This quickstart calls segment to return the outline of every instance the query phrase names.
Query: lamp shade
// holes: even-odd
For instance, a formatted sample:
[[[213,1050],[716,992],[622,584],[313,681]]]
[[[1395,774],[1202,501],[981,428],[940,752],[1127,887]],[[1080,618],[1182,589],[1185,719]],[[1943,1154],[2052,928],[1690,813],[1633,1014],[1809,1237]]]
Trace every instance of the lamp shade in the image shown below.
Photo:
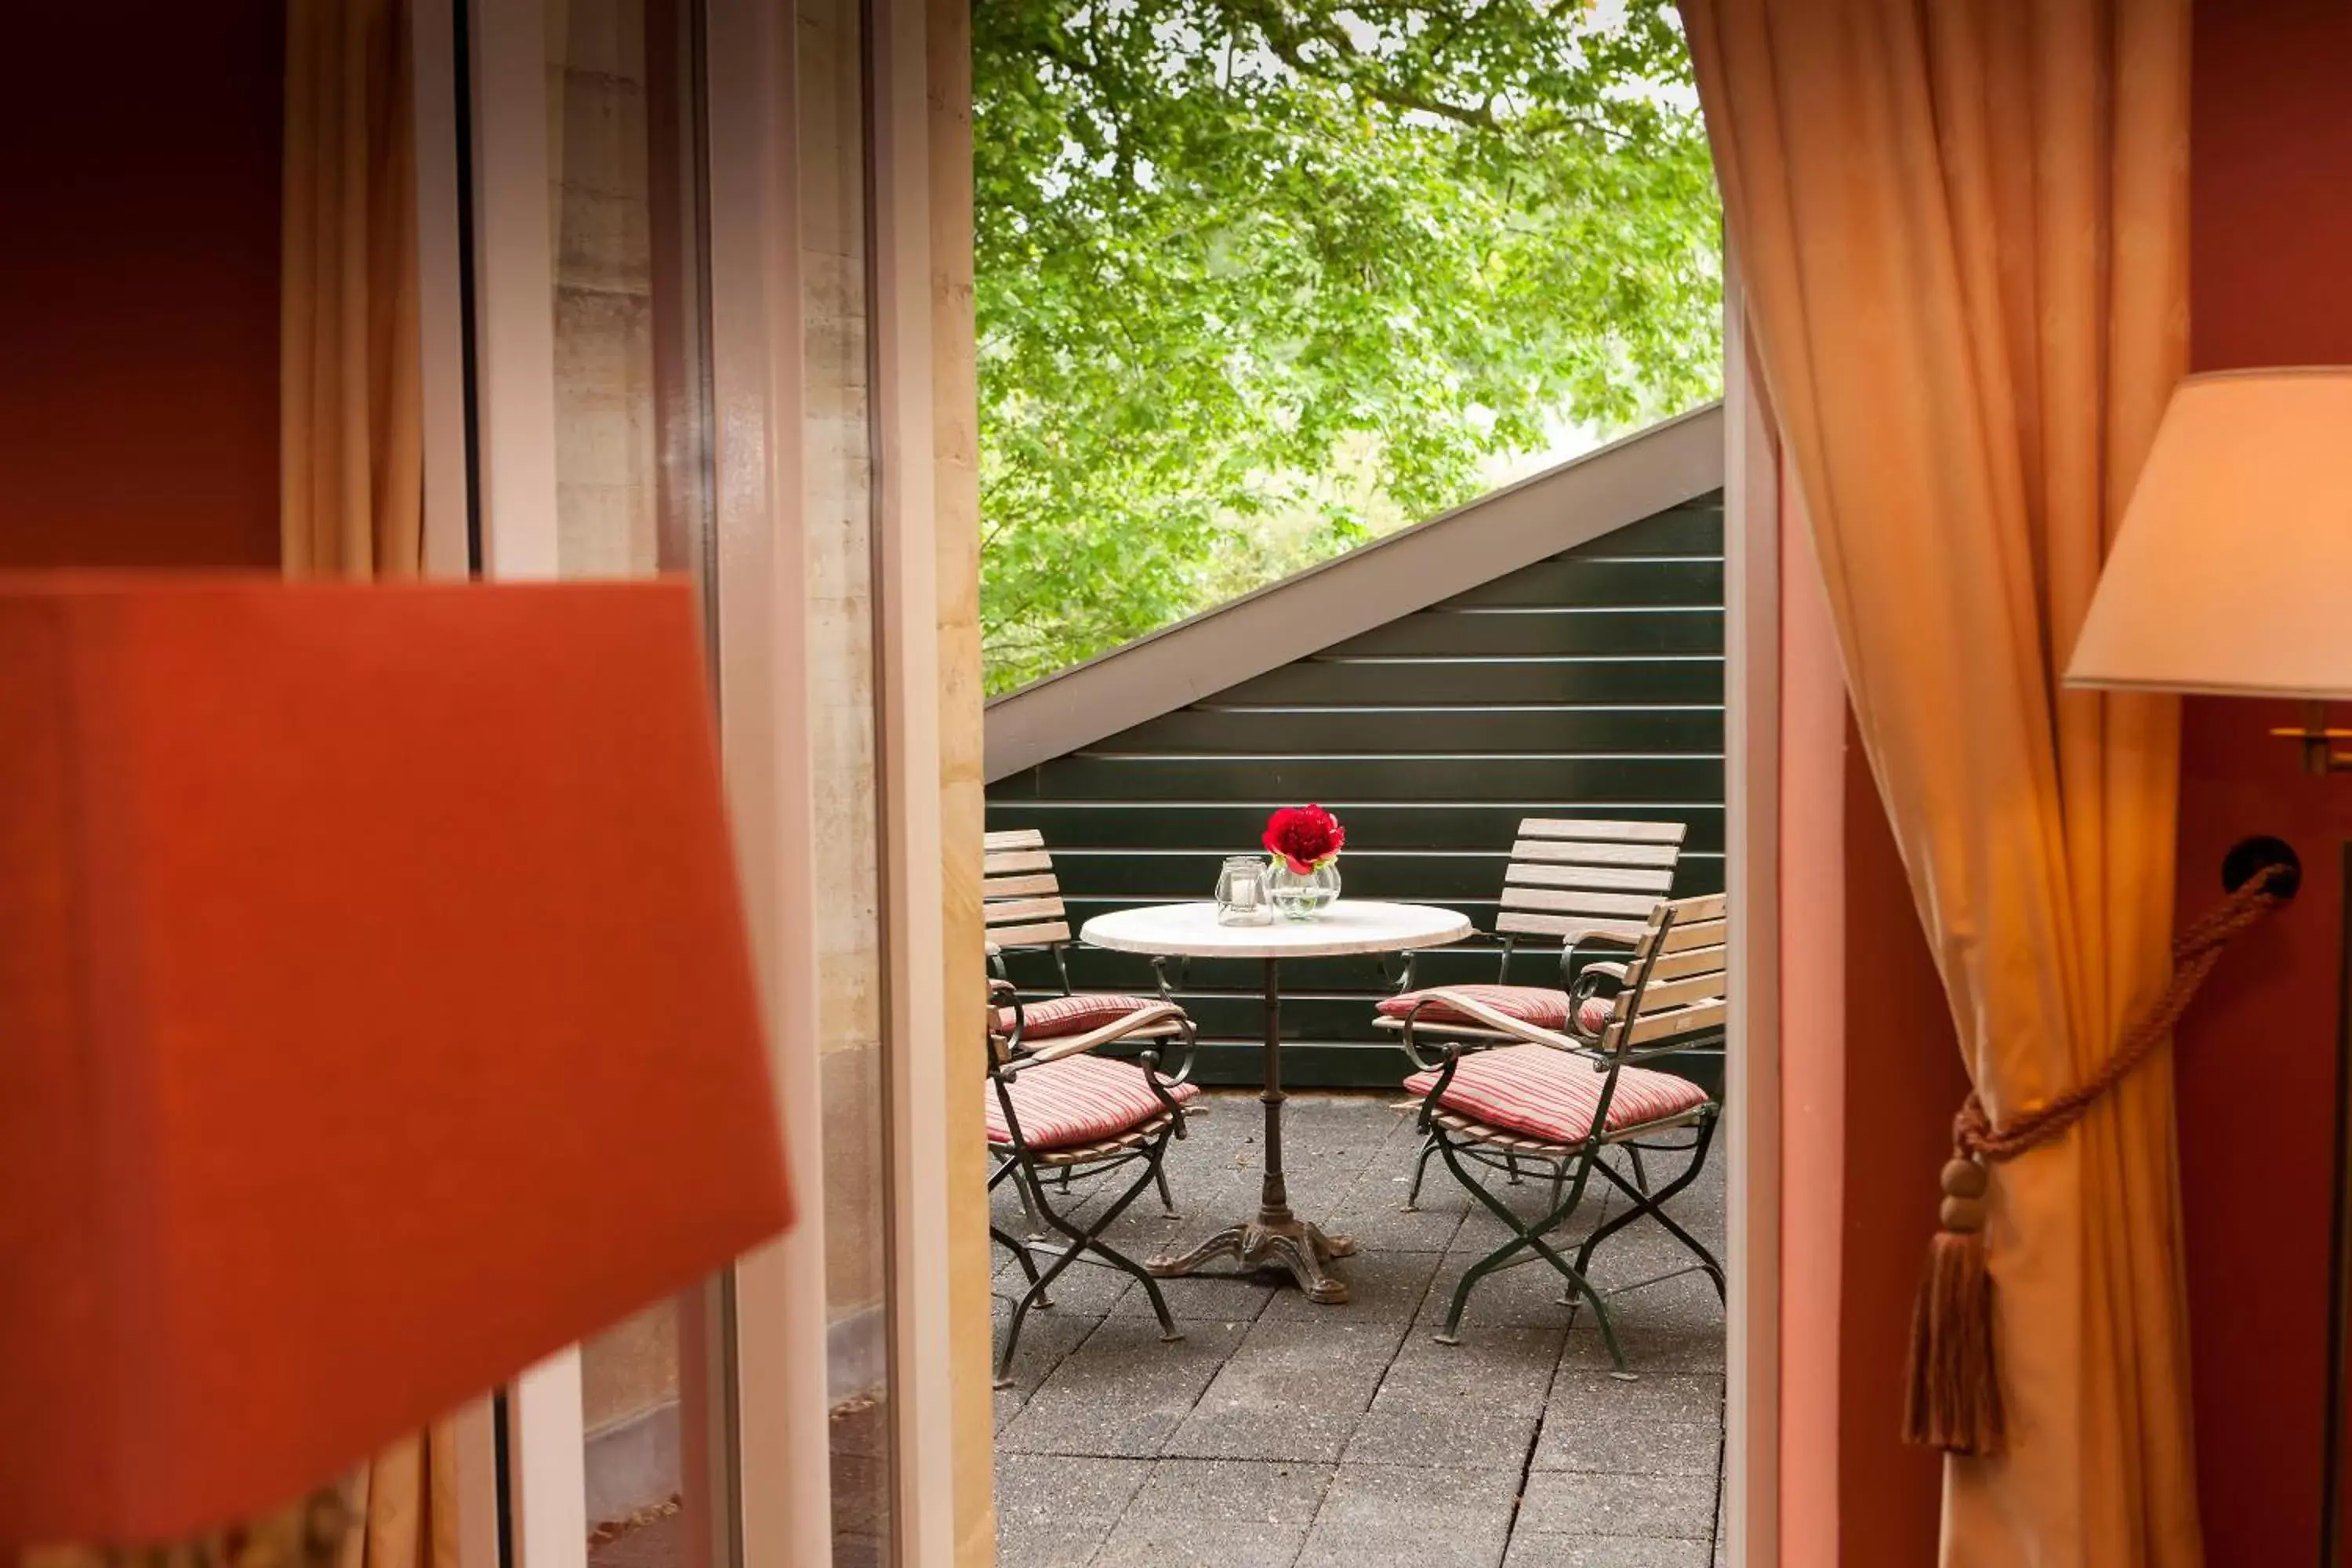
[[[2072,656],[2065,679],[2074,685],[2250,696],[2352,698],[2352,621],[2344,595],[2352,579],[2352,368],[2316,367],[2224,373],[2188,377],[2176,388],[2137,482]]]
[[[283,1503],[543,1356],[721,1265],[788,1223],[790,1209],[691,596],[684,584],[352,586],[254,579],[0,578],[0,1542],[162,1540]]]

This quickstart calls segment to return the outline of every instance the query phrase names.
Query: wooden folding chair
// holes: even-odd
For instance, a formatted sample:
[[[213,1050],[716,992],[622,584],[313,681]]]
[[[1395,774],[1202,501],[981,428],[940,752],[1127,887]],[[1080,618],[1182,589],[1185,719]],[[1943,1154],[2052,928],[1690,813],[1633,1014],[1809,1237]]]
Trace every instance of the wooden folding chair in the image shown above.
[[[1715,894],[1658,907],[1623,963],[1596,965],[1580,979],[1572,1001],[1580,1005],[1614,988],[1597,1029],[1587,1033],[1574,1010],[1566,1032],[1531,1024],[1493,1006],[1472,988],[1437,989],[1408,1022],[1402,1040],[1419,1069],[1405,1084],[1422,1100],[1421,1123],[1455,1179],[1510,1229],[1512,1238],[1465,1269],[1453,1298],[1440,1342],[1455,1344],[1469,1296],[1481,1279],[1529,1253],[1554,1267],[1592,1310],[1618,1374],[1630,1376],[1607,1304],[1587,1279],[1591,1258],[1601,1243],[1640,1217],[1653,1218],[1688,1249],[1722,1295],[1725,1273],[1712,1253],[1663,1206],[1698,1177],[1711,1144],[1719,1103],[1693,1080],[1641,1065],[1723,1039],[1727,1012],[1725,900]],[[1556,1171],[1550,1209],[1528,1223],[1474,1175],[1473,1169],[1512,1170],[1522,1157],[1550,1163]],[[1547,1238],[1573,1216],[1595,1172],[1618,1189],[1628,1205],[1586,1237],[1571,1263]],[[1638,1172],[1630,1178],[1601,1157],[1613,1149],[1687,1152],[1687,1167],[1654,1192]],[[1417,1036],[1433,1028],[1458,1037],[1432,1058],[1423,1055]],[[1480,1031],[1428,1022],[1431,1003]],[[1684,1268],[1641,1285],[1692,1271]],[[1656,1140],[1688,1132],[1679,1142]]]
[[[1157,995],[1108,993],[1076,993],[1072,988],[1067,952],[1073,939],[1052,858],[1037,829],[1015,829],[984,834],[983,912],[990,972],[999,980],[1010,980],[1003,954],[1009,950],[1043,950],[1051,955],[1059,982],[1060,994],[1029,1001],[1024,1008],[1024,1037],[1032,1046],[1100,1028],[1157,1004],[1173,1005],[1163,981]],[[1178,1006],[1172,1018],[1123,1034],[1166,1040],[1191,1026]],[[1160,1205],[1168,1217],[1180,1218],[1162,1169],[1155,1163]],[[1072,1172],[1065,1165],[1059,1184],[1067,1192]],[[1030,1217],[1034,1235],[1043,1219],[1033,1211]],[[1030,1203],[1026,1186],[1019,1189],[1024,1207]]]
[[[1621,954],[1644,935],[1648,918],[1669,893],[1687,827],[1681,823],[1528,818],[1521,821],[1507,868],[1496,928],[1503,945],[1496,983],[1452,988],[1513,1017],[1556,1032],[1569,1029],[1574,1013],[1570,995],[1582,963],[1602,952]],[[1503,1039],[1413,986],[1413,956],[1409,954],[1399,994],[1379,1003],[1376,1026],[1396,1030],[1441,1023],[1469,1038]],[[1512,960],[1526,938],[1561,942],[1558,984],[1511,984]],[[1438,1151],[1433,1137],[1423,1144],[1403,1208],[1415,1210],[1427,1166]],[[1511,1183],[1520,1180],[1516,1156],[1506,1163]],[[1592,1010],[1595,1026],[1609,1006],[1603,998]]]
[[[990,1094],[986,1115],[990,1145],[998,1161],[989,1188],[1013,1180],[1032,1215],[1066,1238],[1061,1245],[1015,1237],[991,1222],[991,1237],[1013,1254],[1029,1284],[1013,1309],[996,1365],[997,1383],[1004,1386],[1024,1322],[1032,1307],[1050,1305],[1046,1290],[1070,1264],[1082,1258],[1120,1269],[1141,1282],[1167,1340],[1181,1339],[1158,1282],[1140,1263],[1105,1242],[1101,1237],[1149,1184],[1167,1190],[1162,1161],[1171,1140],[1182,1134],[1183,1105],[1200,1092],[1189,1077],[1195,1036],[1191,1021],[1174,1004],[1154,1001],[1090,1030],[1030,1043],[1019,992],[1006,981],[992,979],[987,1066]],[[1100,1175],[1139,1163],[1141,1171],[1085,1225],[1055,1207],[1044,1173]],[[1097,1047],[1128,1037],[1145,1040],[1138,1061],[1125,1062],[1090,1055]],[[1173,1074],[1160,1071],[1160,1045],[1171,1038],[1181,1045],[1182,1059]],[[1041,1270],[1034,1256],[1043,1253],[1052,1260]]]

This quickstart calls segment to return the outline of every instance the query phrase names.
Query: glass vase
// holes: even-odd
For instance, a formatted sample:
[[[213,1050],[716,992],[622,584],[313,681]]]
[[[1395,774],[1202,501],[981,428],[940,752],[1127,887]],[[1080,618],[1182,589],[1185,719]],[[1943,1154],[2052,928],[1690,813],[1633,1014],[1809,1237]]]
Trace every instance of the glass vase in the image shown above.
[[[1303,873],[1297,871],[1280,856],[1270,858],[1265,884],[1273,905],[1287,921],[1312,921],[1340,894],[1340,877],[1334,861],[1328,860]]]

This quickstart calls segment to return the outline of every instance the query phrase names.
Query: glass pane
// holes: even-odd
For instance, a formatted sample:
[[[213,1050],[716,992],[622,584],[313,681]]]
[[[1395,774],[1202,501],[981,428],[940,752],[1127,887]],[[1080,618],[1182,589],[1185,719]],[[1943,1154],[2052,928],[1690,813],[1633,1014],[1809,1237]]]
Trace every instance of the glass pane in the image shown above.
[[[558,564],[564,577],[632,577],[667,571],[701,574],[709,530],[708,436],[693,148],[694,57],[689,0],[548,0],[546,53],[555,345]],[[582,1367],[590,1558],[595,1568],[685,1568],[689,1557],[681,1448],[680,1306],[665,1300],[583,1343]]]
[[[876,714],[873,490],[868,400],[868,299],[861,18],[856,0],[800,0],[797,37],[803,298],[804,521],[809,573],[808,672],[814,755],[824,1171],[835,1564],[889,1562],[891,1466],[887,1292],[887,1087],[882,1042],[881,944]]]

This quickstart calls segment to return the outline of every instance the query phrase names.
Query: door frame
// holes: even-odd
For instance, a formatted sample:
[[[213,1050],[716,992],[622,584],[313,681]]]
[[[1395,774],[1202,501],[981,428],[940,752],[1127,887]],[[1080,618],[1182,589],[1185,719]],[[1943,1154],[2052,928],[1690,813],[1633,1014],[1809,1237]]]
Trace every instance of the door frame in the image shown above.
[[[734,1268],[734,1470],[751,1479],[705,1547],[709,1568],[807,1568],[831,1560],[823,1210],[822,1101],[816,1077],[810,715],[795,640],[808,591],[801,500],[799,169],[793,12],[775,0],[706,0],[719,703],[740,866],[771,1027],[772,1059],[802,1223]],[[868,196],[872,225],[880,742],[883,775],[886,1041],[890,1066],[891,1332],[900,1561],[973,1561],[971,1482],[969,1347],[954,1333],[955,1260],[971,1223],[954,1203],[960,1117],[942,955],[964,925],[946,869],[957,850],[939,782],[955,770],[953,704],[971,694],[941,679],[942,525],[958,510],[937,493],[939,331],[932,79],[942,21],[924,0],[868,0]],[[1725,1484],[1733,1562],[1764,1568],[1778,1562],[1780,1380],[1780,512],[1777,450],[1740,311],[1736,258],[1726,257],[1727,872],[1734,915],[1727,1103],[1730,1298]],[[552,321],[529,302],[547,288],[543,0],[470,0],[479,493],[485,574],[510,579],[554,571]],[[518,1568],[582,1568],[585,1562],[576,1353],[527,1373],[509,1399]],[[422,115],[446,48],[420,20],[418,102]],[[429,558],[449,563],[448,495],[429,484]],[[478,1413],[459,1457],[478,1497],[488,1446]],[[708,1416],[709,1384],[688,1368],[684,1420],[691,1430]],[[467,1514],[466,1568],[489,1566],[477,1510]],[[425,289],[428,330],[454,306],[447,278]]]
[[[1737,258],[1727,242],[1724,294],[1727,803],[1727,880],[1731,919],[1727,1071],[1728,1292],[1724,1484],[1731,1563],[1748,1568],[1776,1568],[1780,1556],[1781,1088],[1780,919],[1780,512],[1779,458],[1769,405],[1749,340]]]
[[[795,30],[790,12],[770,0],[708,0],[706,78],[710,213],[709,252],[716,488],[718,644],[722,738],[743,889],[769,1026],[772,1068],[799,1219],[792,1230],[735,1265],[738,1467],[744,1478],[738,1519],[742,1568],[783,1568],[830,1562],[832,1521],[827,1406],[824,1183],[813,864],[814,796],[810,700],[798,637],[810,588],[802,514],[802,280],[798,244],[799,178]]]
[[[722,726],[749,910],[772,1018],[772,1058],[802,1221],[793,1233],[740,1261],[734,1271],[741,1568],[819,1568],[831,1552],[822,1147],[811,849],[814,829],[810,700],[797,637],[810,589],[803,494],[803,390],[797,55],[792,8],[774,0],[707,0],[710,294],[718,486],[719,648]],[[900,1563],[975,1562],[971,1492],[973,1376],[981,1389],[979,1442],[985,1450],[987,1366],[964,1367],[952,1313],[961,1271],[986,1264],[985,1249],[961,1246],[956,1153],[968,1134],[977,1155],[979,1097],[957,1096],[943,956],[968,936],[976,973],[980,918],[976,836],[965,900],[950,896],[950,773],[962,728],[978,734],[978,683],[942,680],[942,609],[963,597],[940,579],[941,561],[977,559],[941,542],[961,509],[940,502],[934,373],[942,352],[934,304],[931,58],[936,26],[926,0],[866,0],[866,158],[875,550],[877,763],[879,774],[883,1028],[887,1090],[890,1397],[894,1458],[891,1536]]]
[[[521,581],[552,578],[557,573],[554,344],[548,209],[544,0],[428,0],[409,8],[416,187],[425,569],[428,575]],[[459,1568],[586,1568],[584,1430],[579,1348],[572,1346],[526,1370],[503,1390],[463,1405],[443,1428],[453,1446]]]
[[[721,1517],[688,1521],[694,1568],[813,1568],[832,1557],[823,1134],[817,1045],[813,719],[801,640],[811,590],[803,497],[803,333],[796,25],[793,7],[777,0],[704,0],[717,683],[727,782],[799,1224],[736,1264],[725,1284],[681,1299],[681,1421],[689,1494],[717,1500]],[[968,728],[976,795],[978,680],[942,682],[941,610],[969,595],[942,590],[940,565],[977,556],[946,545],[935,487],[932,50],[937,28],[926,0],[868,0],[866,184],[873,275],[877,756],[882,777],[884,1038],[888,1068],[894,1538],[904,1563],[972,1560],[973,1407],[986,1477],[987,1367],[962,1368],[950,1307],[975,1258],[984,1295],[986,1249],[957,1245],[956,1152],[979,1110],[954,1096],[942,953],[962,933],[978,954],[978,848],[950,844],[944,780]],[[427,445],[427,556],[436,573],[523,581],[557,573],[555,410],[544,52],[547,0],[430,0],[413,8]],[[486,1397],[457,1426],[462,1568],[585,1568],[584,1448],[577,1348],[532,1367],[505,1391],[502,1431]],[[970,858],[969,904],[950,904],[946,866]]]

